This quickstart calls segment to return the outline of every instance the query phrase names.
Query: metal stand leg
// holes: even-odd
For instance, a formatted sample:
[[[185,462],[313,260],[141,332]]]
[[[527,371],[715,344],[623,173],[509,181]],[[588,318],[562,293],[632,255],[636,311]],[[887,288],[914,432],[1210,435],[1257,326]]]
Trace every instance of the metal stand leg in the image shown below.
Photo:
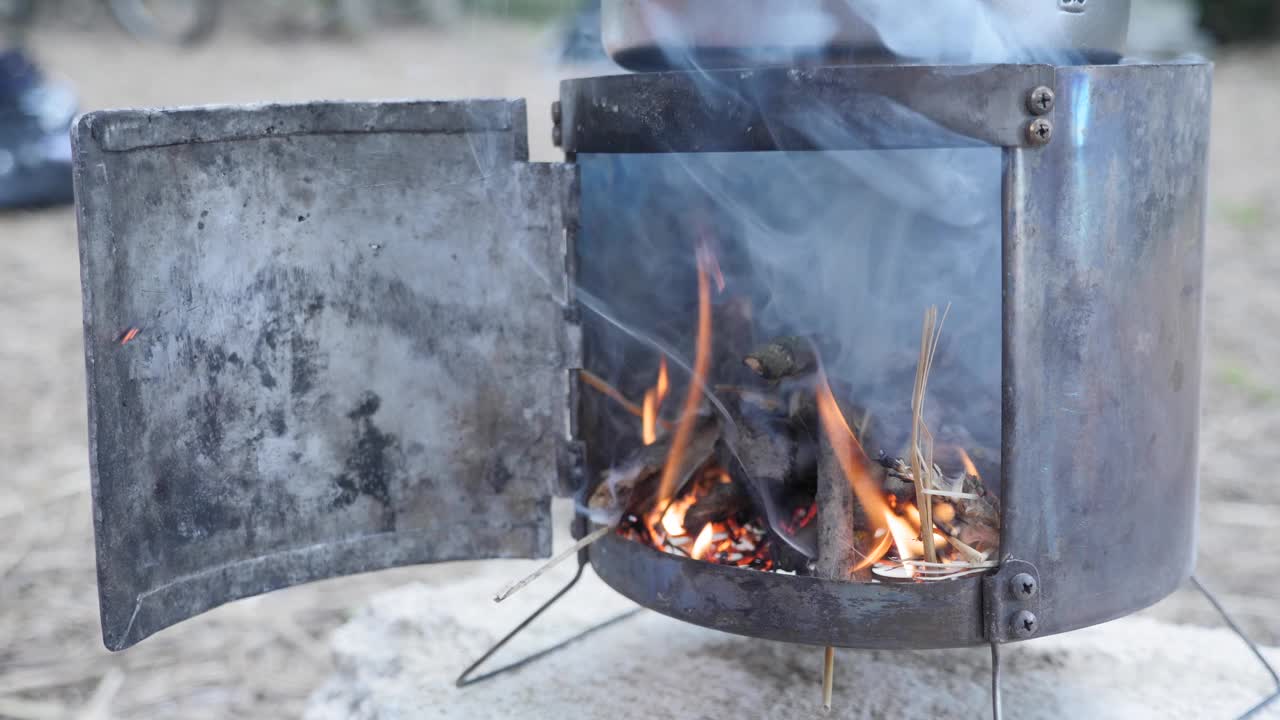
[[[992,662],[991,697],[992,705],[992,714],[993,720],[1002,720],[1001,675],[1001,663],[1000,644],[995,642],[990,643]]]
[[[576,574],[566,585],[461,673],[455,684],[460,688],[479,683],[534,662],[594,633],[631,617],[641,612],[642,608],[633,609],[591,627],[552,646],[539,651],[514,662],[478,676],[470,677],[474,672],[511,640],[572,589],[580,579],[587,563],[585,554],[581,554]]]
[[[1264,655],[1256,644],[1236,623],[1232,617],[1211,591],[1206,588],[1197,577],[1191,576],[1191,582],[1204,596],[1219,614],[1227,626],[1241,639],[1271,677],[1276,689],[1238,718],[1244,720],[1256,716],[1280,697],[1280,674]]]

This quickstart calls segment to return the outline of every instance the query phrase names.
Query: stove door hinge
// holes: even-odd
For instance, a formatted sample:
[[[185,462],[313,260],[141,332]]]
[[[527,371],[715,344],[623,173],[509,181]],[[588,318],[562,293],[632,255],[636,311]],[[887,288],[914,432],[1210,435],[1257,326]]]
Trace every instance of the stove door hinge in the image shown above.
[[[983,599],[984,631],[988,640],[993,643],[1004,643],[1021,641],[1038,635],[1041,627],[1041,592],[1039,575],[1035,566],[1028,562],[1010,558],[1005,560],[995,574],[985,577],[983,581]]]
[[[580,309],[576,300],[577,258],[576,243],[579,231],[580,177],[576,163],[564,163],[557,166],[567,171],[563,190],[561,212],[565,276],[563,301],[564,313],[562,348],[563,347],[566,410],[564,414],[565,424],[558,454],[558,484],[554,491],[561,497],[578,495],[586,485],[586,453],[584,443],[580,440],[579,425],[580,407],[578,374],[583,365],[582,331]]]

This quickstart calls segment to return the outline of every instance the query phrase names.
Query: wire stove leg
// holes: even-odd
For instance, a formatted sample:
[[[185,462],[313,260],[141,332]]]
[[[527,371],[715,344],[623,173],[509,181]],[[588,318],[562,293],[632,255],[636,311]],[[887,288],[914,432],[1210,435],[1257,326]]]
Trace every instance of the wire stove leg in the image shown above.
[[[580,555],[577,571],[568,583],[463,671],[454,684],[460,688],[480,683],[537,661],[597,632],[631,617],[641,612],[642,608],[636,608],[590,627],[552,646],[536,652],[521,659],[483,674],[471,677],[477,670],[511,640],[526,628],[543,613],[555,604],[571,590],[582,577],[587,562],[585,554]]]
[[[1219,614],[1226,625],[1231,630],[1242,640],[1270,676],[1276,688],[1271,693],[1240,716],[1238,720],[1244,720],[1257,716],[1280,697],[1280,673],[1263,654],[1257,645],[1239,626],[1217,598],[1196,576],[1192,576],[1190,580],[1194,587],[1200,592]]]

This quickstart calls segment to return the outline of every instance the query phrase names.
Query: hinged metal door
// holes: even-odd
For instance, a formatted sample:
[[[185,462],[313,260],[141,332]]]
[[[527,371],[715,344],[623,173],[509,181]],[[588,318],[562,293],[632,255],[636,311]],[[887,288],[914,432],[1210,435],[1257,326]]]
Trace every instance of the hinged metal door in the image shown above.
[[[75,139],[98,572],[105,645],[120,650],[173,623],[233,599],[326,577],[416,563],[476,558],[544,556],[550,550],[550,499],[557,486],[557,454],[568,433],[568,370],[578,366],[578,341],[566,319],[568,244],[577,204],[576,170],[570,165],[528,164],[524,101],[485,100],[461,102],[328,103],[93,113],[79,121]]]

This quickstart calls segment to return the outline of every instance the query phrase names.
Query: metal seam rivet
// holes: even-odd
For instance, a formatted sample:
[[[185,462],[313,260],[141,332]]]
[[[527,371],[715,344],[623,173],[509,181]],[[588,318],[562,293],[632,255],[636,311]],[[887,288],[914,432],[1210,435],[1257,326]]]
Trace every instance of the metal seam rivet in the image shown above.
[[[1033,598],[1038,590],[1038,585],[1036,579],[1028,573],[1020,573],[1010,578],[1009,588],[1013,597],[1018,600],[1023,600]]]
[[[1024,610],[1015,614],[1012,619],[1010,624],[1010,628],[1014,636],[1020,638],[1028,638],[1035,634],[1038,629],[1038,620],[1034,613]]]
[[[1053,133],[1053,124],[1047,118],[1037,118],[1031,122],[1027,129],[1027,137],[1031,144],[1039,146],[1047,145],[1051,140]]]
[[[1027,103],[1028,110],[1035,115],[1044,115],[1052,111],[1056,98],[1054,91],[1050,88],[1046,86],[1039,86],[1032,90],[1028,96]]]

